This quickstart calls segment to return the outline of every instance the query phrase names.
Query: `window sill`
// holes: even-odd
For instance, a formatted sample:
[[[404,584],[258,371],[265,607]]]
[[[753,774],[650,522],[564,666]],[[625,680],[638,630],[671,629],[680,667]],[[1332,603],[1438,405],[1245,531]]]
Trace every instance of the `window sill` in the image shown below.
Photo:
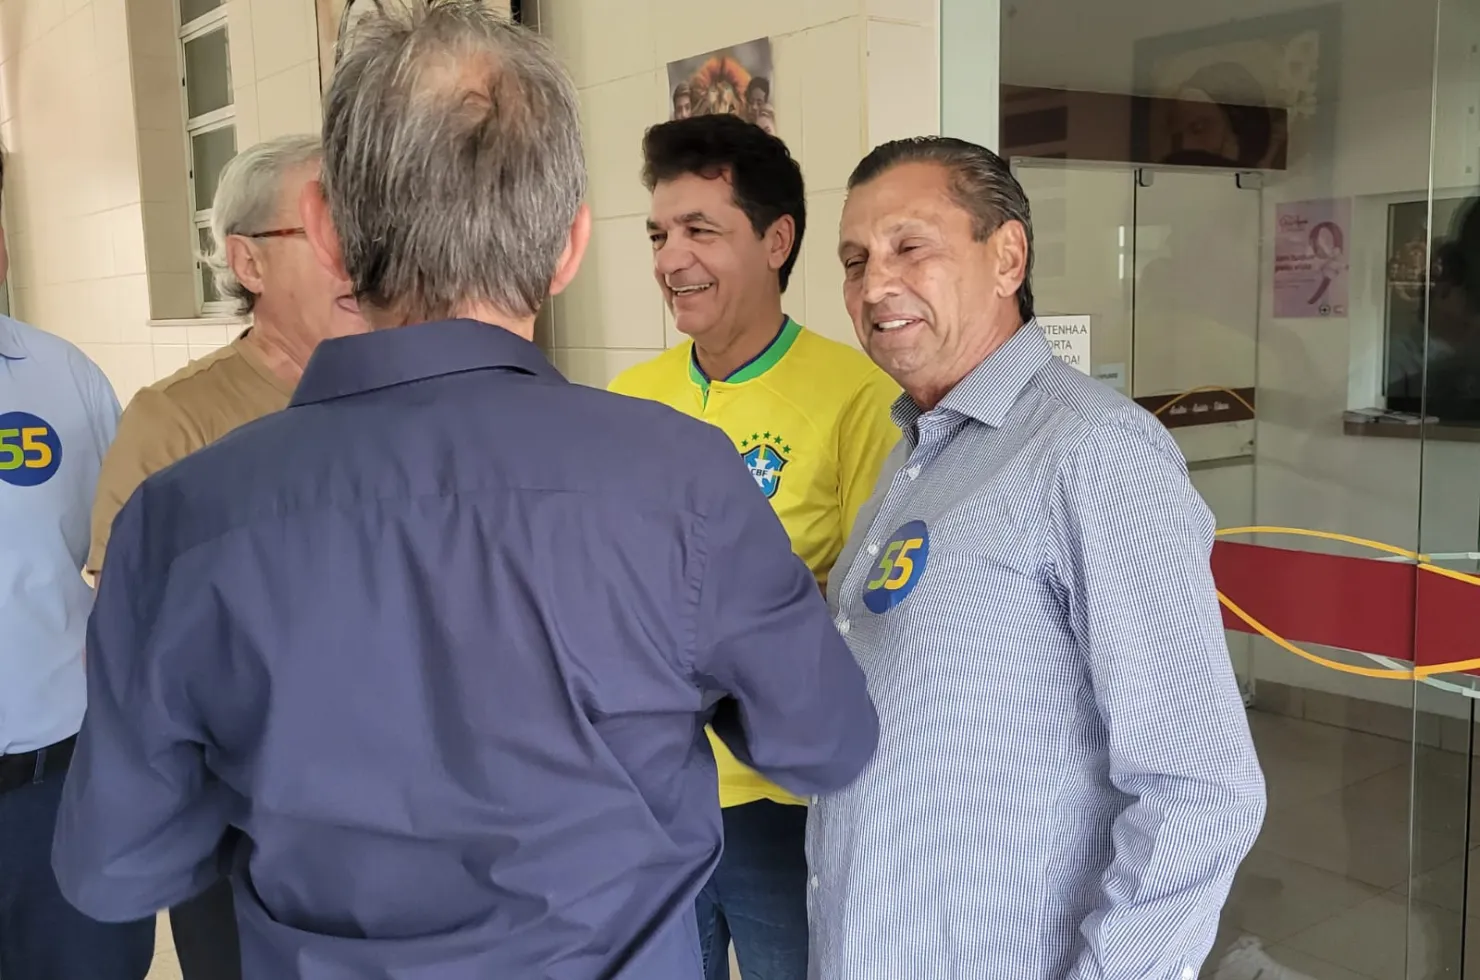
[[[246,327],[250,325],[250,318],[231,314],[212,315],[190,318],[164,319],[152,319],[147,322],[150,327],[228,326],[237,326]]]
[[[1436,422],[1404,424],[1405,423],[1355,421],[1348,419],[1343,424],[1344,435],[1361,437],[1406,439],[1472,443],[1480,443],[1480,423]]]

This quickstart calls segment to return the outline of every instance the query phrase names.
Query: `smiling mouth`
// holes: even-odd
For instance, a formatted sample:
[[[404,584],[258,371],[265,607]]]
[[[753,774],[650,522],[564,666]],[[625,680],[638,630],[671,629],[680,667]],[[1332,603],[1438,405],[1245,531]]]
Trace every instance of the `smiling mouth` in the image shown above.
[[[919,321],[915,318],[911,317],[902,317],[876,321],[873,325],[873,329],[883,332],[887,332],[901,329]]]
[[[675,296],[689,296],[698,294],[711,288],[713,283],[704,283],[702,284],[696,284],[670,287],[670,289]]]

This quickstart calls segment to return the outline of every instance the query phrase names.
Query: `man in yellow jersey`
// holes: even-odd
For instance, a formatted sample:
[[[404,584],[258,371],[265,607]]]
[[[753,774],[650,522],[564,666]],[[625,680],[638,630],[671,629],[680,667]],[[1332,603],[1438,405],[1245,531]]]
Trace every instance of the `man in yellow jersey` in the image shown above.
[[[805,224],[804,186],[800,170],[781,141],[733,115],[706,115],[664,123],[647,131],[643,180],[653,196],[648,224],[656,278],[679,331],[691,339],[616,378],[611,391],[656,400],[725,430],[791,537],[792,547],[823,585],[888,452],[900,436],[889,415],[900,389],[857,350],[811,333],[782,312],[782,296],[800,250]],[[727,978],[731,938],[743,975],[764,980],[805,980],[807,968],[805,804],[742,765],[711,733],[719,778],[726,848],[719,867],[699,898],[697,912],[707,980]]]

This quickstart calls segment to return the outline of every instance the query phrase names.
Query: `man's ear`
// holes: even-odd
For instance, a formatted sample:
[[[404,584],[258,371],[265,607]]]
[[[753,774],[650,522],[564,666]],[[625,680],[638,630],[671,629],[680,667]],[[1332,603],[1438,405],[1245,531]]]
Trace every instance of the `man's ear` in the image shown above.
[[[259,295],[263,292],[263,281],[255,250],[246,238],[236,235],[231,235],[226,238],[226,260],[236,279],[251,293]]]
[[[796,224],[792,215],[783,215],[771,224],[765,233],[764,240],[767,250],[769,267],[774,271],[779,271],[793,251],[795,240]]]
[[[333,278],[343,281],[350,280],[345,268],[341,246],[321,181],[316,179],[306,183],[299,197],[299,214],[306,236],[317,259]]]
[[[571,227],[566,246],[562,252],[549,288],[550,295],[554,296],[567,288],[577,273],[591,236],[592,220],[589,206],[583,203],[579,208]]]

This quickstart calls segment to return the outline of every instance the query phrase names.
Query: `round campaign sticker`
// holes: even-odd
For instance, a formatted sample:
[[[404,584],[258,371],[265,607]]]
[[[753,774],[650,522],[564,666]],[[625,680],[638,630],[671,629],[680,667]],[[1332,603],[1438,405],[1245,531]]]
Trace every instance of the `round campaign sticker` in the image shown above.
[[[863,598],[866,608],[877,614],[881,614],[898,605],[908,596],[923,575],[929,555],[929,531],[924,521],[913,520],[897,529],[882,549],[866,583]]]
[[[18,487],[32,487],[45,483],[57,473],[62,459],[62,445],[54,428],[43,419],[25,412],[0,413],[0,481]]]

